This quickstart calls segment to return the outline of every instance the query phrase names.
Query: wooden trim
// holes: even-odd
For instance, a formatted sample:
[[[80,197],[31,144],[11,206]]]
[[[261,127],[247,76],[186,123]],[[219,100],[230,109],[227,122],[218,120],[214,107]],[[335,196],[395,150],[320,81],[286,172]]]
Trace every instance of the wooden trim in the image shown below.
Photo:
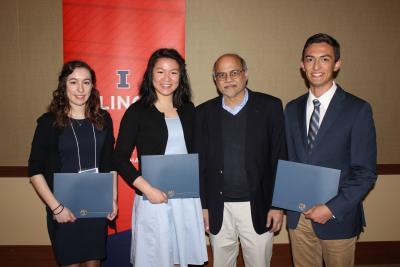
[[[5,177],[19,177],[24,178],[28,177],[28,167],[26,166],[0,166],[0,178]],[[400,164],[378,164],[377,167],[377,173],[380,175],[395,175],[400,174]]]
[[[0,247],[0,266],[8,266],[21,267],[25,266],[38,267],[57,267],[53,254],[51,246],[38,245],[34,245],[8,246],[4,245]]]
[[[282,267],[289,267],[293,266],[292,256],[290,246],[289,244],[274,244],[273,247],[273,253],[271,261],[271,267],[277,266]]]
[[[400,241],[376,241],[374,242],[358,242],[356,246],[355,260],[356,264],[400,264]]]
[[[32,267],[56,267],[52,251],[51,246],[30,246],[26,245],[20,246],[10,246],[4,245],[0,247],[0,266],[27,266],[27,264]],[[381,264],[400,264],[400,241],[381,241],[379,242],[358,242],[356,246],[355,261],[356,265]],[[288,267],[292,266],[292,262],[289,244],[274,244],[273,251],[273,255],[271,265],[273,267]],[[209,263],[203,266],[212,267],[212,256],[210,247],[208,247]],[[237,267],[242,267],[244,266],[242,257],[240,256]]]
[[[26,166],[0,166],[0,178],[3,177],[20,177],[24,178],[28,177],[28,167]]]
[[[400,174],[400,164],[378,164],[377,167],[377,173],[381,175],[391,175]]]
[[[400,241],[372,241],[368,242],[356,242],[355,263],[356,265],[387,264],[400,264]],[[293,266],[292,258],[291,257],[290,244],[274,244],[273,249],[273,254],[271,262],[271,266],[278,266],[282,267],[287,266]]]

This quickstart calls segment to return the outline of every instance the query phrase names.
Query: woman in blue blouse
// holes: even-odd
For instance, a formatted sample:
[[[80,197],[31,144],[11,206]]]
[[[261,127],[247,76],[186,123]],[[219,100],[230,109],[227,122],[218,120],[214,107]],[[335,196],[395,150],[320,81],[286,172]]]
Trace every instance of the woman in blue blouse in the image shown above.
[[[139,170],[135,168],[130,160],[132,153],[136,147],[139,160],[142,155],[184,154],[192,152],[192,131],[194,116],[194,106],[191,100],[191,92],[184,60],[175,49],[159,49],[152,54],[149,60],[140,89],[140,100],[129,107],[121,122],[115,153],[115,161],[117,170],[127,182],[136,188],[132,219],[132,238],[131,261],[134,266],[172,266],[203,265],[207,260],[207,255],[201,205],[199,198],[172,199],[168,200],[166,194],[148,183]],[[149,200],[143,200],[143,193]]]

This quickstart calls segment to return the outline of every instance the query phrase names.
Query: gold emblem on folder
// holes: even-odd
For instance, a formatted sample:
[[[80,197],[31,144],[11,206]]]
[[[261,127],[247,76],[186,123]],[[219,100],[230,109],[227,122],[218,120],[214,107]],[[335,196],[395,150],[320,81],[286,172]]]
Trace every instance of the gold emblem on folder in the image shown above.
[[[306,206],[306,204],[304,203],[299,203],[299,206],[298,206],[301,211],[305,210]]]
[[[80,215],[83,216],[87,216],[88,212],[86,209],[81,209],[80,211]]]
[[[174,190],[171,190],[167,191],[167,194],[168,198],[171,198],[175,196],[175,191]]]

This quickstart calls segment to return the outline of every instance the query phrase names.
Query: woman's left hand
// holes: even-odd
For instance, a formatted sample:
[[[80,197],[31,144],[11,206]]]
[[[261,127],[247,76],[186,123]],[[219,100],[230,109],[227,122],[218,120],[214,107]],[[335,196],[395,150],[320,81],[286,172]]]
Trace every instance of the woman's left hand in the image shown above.
[[[117,201],[115,200],[113,200],[113,211],[107,215],[107,219],[111,221],[114,220],[118,213],[118,208]]]

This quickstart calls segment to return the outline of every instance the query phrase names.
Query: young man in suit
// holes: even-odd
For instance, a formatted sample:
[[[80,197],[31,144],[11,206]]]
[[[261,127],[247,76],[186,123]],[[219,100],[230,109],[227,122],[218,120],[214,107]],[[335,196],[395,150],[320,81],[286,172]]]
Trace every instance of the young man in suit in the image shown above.
[[[376,171],[376,139],[375,128],[370,105],[365,101],[343,90],[339,85],[334,82],[334,75],[339,69],[341,65],[339,43],[332,37],[326,34],[317,34],[310,37],[305,44],[300,65],[309,85],[309,92],[287,104],[285,111],[285,125],[289,160],[309,164],[333,168],[341,170],[338,194],[327,203],[315,206],[303,213],[288,211],[287,216],[291,244],[295,267],[307,266],[305,267],[322,266],[324,261],[326,267],[340,267],[353,266],[356,240],[365,225],[362,203],[363,199],[374,185],[377,178]]]
[[[278,159],[286,157],[286,150],[284,132],[284,123],[282,103],[279,99],[269,95],[252,91],[247,88],[248,73],[246,62],[237,54],[225,54],[218,58],[214,65],[213,72],[213,77],[220,96],[206,102],[199,106],[196,113],[196,148],[199,153],[200,163],[200,188],[205,227],[210,236],[215,267],[230,266],[236,266],[236,261],[239,249],[239,238],[246,266],[269,266],[272,253],[273,234],[281,228],[282,220],[282,210],[271,209],[271,205],[275,174]]]

